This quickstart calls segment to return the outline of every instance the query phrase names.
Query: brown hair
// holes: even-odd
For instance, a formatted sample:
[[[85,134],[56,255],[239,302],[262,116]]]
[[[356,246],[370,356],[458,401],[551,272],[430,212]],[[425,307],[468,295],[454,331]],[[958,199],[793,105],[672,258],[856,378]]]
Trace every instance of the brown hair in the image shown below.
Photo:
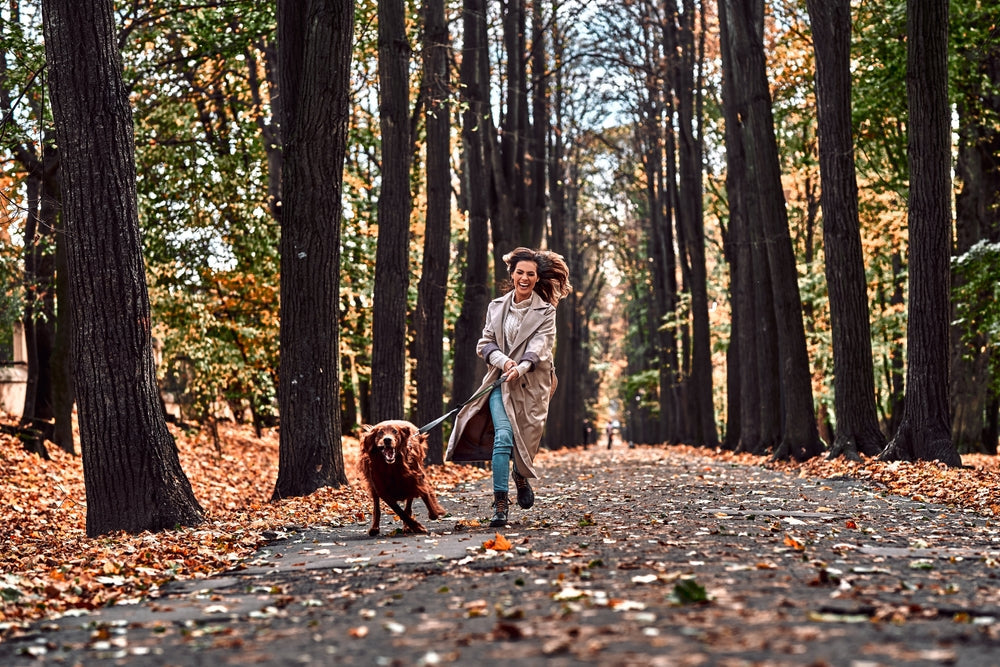
[[[523,247],[518,247],[502,257],[507,266],[508,275],[512,276],[518,262],[523,261],[535,262],[537,268],[538,276],[534,289],[543,299],[554,306],[571,292],[572,288],[569,278],[569,269],[563,257],[557,253],[545,250],[535,250]],[[507,291],[513,288],[512,282],[508,281]]]

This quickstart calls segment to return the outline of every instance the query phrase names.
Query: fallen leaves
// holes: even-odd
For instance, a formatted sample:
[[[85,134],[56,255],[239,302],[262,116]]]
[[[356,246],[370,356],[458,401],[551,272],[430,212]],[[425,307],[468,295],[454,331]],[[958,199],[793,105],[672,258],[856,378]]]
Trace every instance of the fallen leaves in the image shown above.
[[[797,551],[804,551],[806,546],[790,535],[785,533],[784,540],[784,544],[789,547]]]
[[[249,426],[220,424],[220,451],[207,430],[186,430],[170,425],[184,469],[198,499],[206,511],[206,520],[197,527],[135,535],[120,533],[92,539],[85,535],[86,498],[81,459],[50,445],[50,461],[25,451],[16,437],[0,434],[0,599],[0,638],[14,627],[31,620],[156,596],[160,587],[170,580],[200,578],[241,567],[240,562],[266,543],[299,526],[363,523],[371,501],[356,471],[357,439],[344,437],[345,465],[351,484],[341,489],[323,488],[307,497],[271,502],[269,497],[277,475],[278,439],[273,430],[258,440]],[[449,488],[484,475],[484,471],[466,466],[432,466],[427,473],[437,489]]]
[[[483,548],[485,549],[497,551],[507,551],[511,549],[513,545],[505,536],[498,532],[497,531],[494,538],[487,540],[483,543]]]
[[[51,447],[51,462],[28,453],[11,436],[0,436],[0,630],[0,635],[24,622],[158,595],[159,588],[170,580],[203,578],[240,567],[240,562],[269,541],[303,526],[363,524],[370,500],[354,470],[357,440],[345,437],[344,454],[351,485],[341,489],[322,489],[307,497],[272,503],[269,497],[277,471],[277,436],[272,432],[257,440],[250,427],[220,424],[220,452],[208,432],[186,431],[171,426],[184,468],[208,517],[201,526],[151,534],[115,534],[91,540],[84,534],[86,499],[80,459]],[[947,503],[991,517],[1000,513],[994,490],[1000,487],[1000,465],[994,457],[963,456],[967,468],[951,469],[932,463],[894,463],[816,459],[804,463],[772,462],[766,457],[678,446],[666,448],[676,456],[702,460],[711,456],[715,463],[698,467],[699,484],[707,479],[722,480],[725,466],[767,467],[797,476],[823,478],[852,477],[872,484],[889,493]],[[620,520],[659,526],[666,520],[661,507],[641,507],[634,501],[646,497],[669,498],[676,481],[652,476],[635,480],[628,493],[615,491],[615,501],[621,503],[621,517],[591,511],[589,504],[567,512],[565,526],[552,526],[572,533],[585,532],[596,547],[627,546],[632,539],[628,532],[612,531]],[[579,544],[548,554],[540,540],[531,552],[522,539],[516,547],[499,531],[481,547],[507,559],[530,556],[554,565],[575,560],[580,578],[591,568],[607,567],[612,572],[638,570],[643,564],[632,560],[609,561]],[[715,523],[741,524],[733,530],[767,531],[796,553],[817,544],[817,536],[800,521],[763,521],[739,510],[711,511]],[[426,472],[437,489],[447,489],[486,477],[487,471],[472,466],[430,466]],[[635,612],[643,602],[600,596],[597,591],[565,585],[558,588],[559,603],[603,602],[616,610]],[[699,601],[704,590],[685,580],[667,580],[660,576],[657,581],[675,585],[671,594],[681,605]],[[767,555],[755,554],[740,562],[742,568],[764,575],[780,567]],[[563,456],[579,456],[579,450],[541,451],[536,462],[543,466]],[[631,583],[651,595],[656,583],[645,574]],[[458,519],[455,530],[482,528],[478,519]],[[846,540],[831,545],[839,553],[858,549]],[[842,522],[843,529],[860,530],[854,518]],[[477,605],[467,610],[471,615],[489,610]],[[663,452],[664,447],[650,447],[649,452]],[[806,534],[802,539],[785,530]],[[354,630],[368,632],[363,624]]]

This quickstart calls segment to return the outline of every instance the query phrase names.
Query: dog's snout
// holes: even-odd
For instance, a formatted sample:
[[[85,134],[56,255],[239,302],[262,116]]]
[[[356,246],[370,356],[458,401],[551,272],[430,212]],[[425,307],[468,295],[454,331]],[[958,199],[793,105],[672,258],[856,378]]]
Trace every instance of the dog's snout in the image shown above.
[[[387,435],[383,437],[383,445],[386,446],[391,446],[393,442],[392,437]]]

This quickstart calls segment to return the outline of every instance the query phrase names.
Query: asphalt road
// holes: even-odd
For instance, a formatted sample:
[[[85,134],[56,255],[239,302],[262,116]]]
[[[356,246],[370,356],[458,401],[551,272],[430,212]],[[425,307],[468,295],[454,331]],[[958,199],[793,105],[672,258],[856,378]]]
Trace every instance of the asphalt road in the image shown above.
[[[39,623],[26,635],[0,643],[0,664],[282,665],[585,664],[614,665],[1000,665],[1000,526],[970,512],[892,496],[852,479],[807,479],[658,448],[619,447],[543,456],[535,508],[525,511],[514,507],[503,550],[487,548],[497,533],[486,526],[491,496],[487,480],[438,495],[450,515],[428,523],[422,503],[414,507],[431,534],[367,536],[365,523],[297,530],[281,535],[237,570],[214,578],[173,583],[163,588],[158,598]],[[383,515],[383,533],[401,524]]]

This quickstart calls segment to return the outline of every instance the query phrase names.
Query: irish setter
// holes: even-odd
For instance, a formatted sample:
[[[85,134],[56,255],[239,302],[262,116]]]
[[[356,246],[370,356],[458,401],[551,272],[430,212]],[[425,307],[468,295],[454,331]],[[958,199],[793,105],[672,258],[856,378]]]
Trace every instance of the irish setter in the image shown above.
[[[428,510],[430,520],[438,519],[445,514],[425,476],[423,466],[426,450],[426,434],[420,434],[418,428],[410,422],[401,420],[382,421],[374,426],[363,425],[359,466],[360,471],[368,484],[373,504],[373,514],[369,535],[374,536],[380,533],[381,508],[380,500],[384,501],[400,518],[412,533],[426,533],[427,529],[413,517],[411,510],[413,498],[421,498]],[[399,501],[406,501],[405,508],[400,508]]]

